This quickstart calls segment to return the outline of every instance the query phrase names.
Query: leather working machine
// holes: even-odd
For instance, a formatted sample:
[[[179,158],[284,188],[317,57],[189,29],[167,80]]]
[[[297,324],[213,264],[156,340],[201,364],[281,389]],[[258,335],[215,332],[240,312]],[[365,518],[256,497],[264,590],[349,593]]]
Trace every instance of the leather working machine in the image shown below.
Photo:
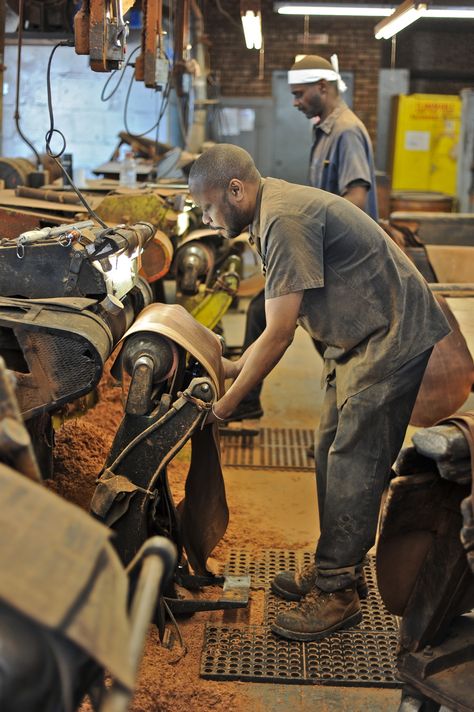
[[[216,440],[211,438],[212,448],[199,449],[212,429],[199,430],[208,410],[222,388],[220,365],[222,346],[220,339],[195,320],[181,305],[151,304],[154,298],[150,285],[139,275],[140,257],[155,237],[155,228],[147,222],[109,228],[95,227],[91,221],[23,233],[15,240],[0,241],[0,354],[15,377],[20,411],[33,435],[35,447],[42,457],[41,468],[45,475],[51,474],[50,422],[51,414],[94,389],[102,375],[104,364],[118,343],[123,340],[120,362],[129,385],[124,421],[120,427],[98,490],[107,493],[107,506],[97,493],[95,500],[96,514],[123,531],[115,540],[123,560],[128,563],[151,531],[163,533],[181,548],[185,541],[194,571],[208,576],[205,560],[225,531],[227,513]],[[212,504],[212,477],[207,481],[206,492],[198,513],[182,504],[184,527],[179,533],[166,479],[166,464],[192,436],[199,458],[213,450],[214,464],[192,461],[190,474],[215,469],[216,501]],[[238,257],[221,257],[219,263],[225,267],[219,287],[208,297],[227,300],[218,304],[218,314],[229,305],[238,284],[238,273],[229,267]],[[194,250],[179,262],[191,268]],[[196,290],[200,281],[196,272],[195,280],[183,280]],[[140,500],[140,522],[134,518],[133,509]],[[121,499],[120,516],[111,500]],[[195,492],[190,498],[197,503],[201,494]],[[208,315],[215,317],[217,309],[209,307]],[[125,479],[130,480],[126,490],[120,489]],[[196,543],[201,536],[210,536],[210,540]],[[206,277],[215,263],[206,265]],[[122,378],[119,366],[114,372]],[[192,475],[187,485],[192,489]],[[104,485],[113,476],[119,477]]]
[[[46,443],[51,441],[50,413],[91,391],[97,384],[102,374],[104,363],[137,314],[153,299],[149,284],[138,275],[138,257],[156,232],[152,225],[146,223],[107,229],[93,227],[91,220],[76,224],[31,231],[22,234],[15,240],[2,239],[0,245],[0,352],[8,368],[15,374],[19,407],[35,438],[44,474],[51,474],[51,458]]]
[[[398,657],[398,671],[404,686],[399,712],[435,712],[442,707],[453,712],[471,712],[474,708],[472,684],[474,677],[474,531],[473,501],[474,473],[474,411],[456,414],[432,427],[417,431],[413,437],[413,446],[403,449],[395,465],[395,477],[391,482],[383,516],[377,552],[377,575],[380,593],[389,611],[401,617]]]
[[[2,239],[0,247],[0,354],[5,361],[2,400],[9,382],[15,383],[15,408],[2,411],[8,416],[0,428],[0,461],[6,462],[4,493],[32,487],[25,479],[35,480],[34,491],[23,494],[39,502],[46,497],[41,517],[31,513],[36,539],[25,552],[23,540],[5,536],[0,555],[2,570],[11,572],[0,587],[0,599],[8,604],[0,613],[0,635],[3,643],[0,665],[8,682],[0,691],[0,707],[7,712],[75,709],[57,698],[58,691],[74,704],[97,683],[103,668],[116,673],[119,701],[114,708],[101,691],[96,693],[96,709],[105,712],[126,709],[137,668],[123,670],[123,660],[109,660],[106,650],[127,650],[132,639],[135,614],[139,625],[138,641],[143,642],[147,624],[154,619],[163,635],[165,622],[164,605],[176,613],[245,606],[248,601],[249,577],[217,577],[208,570],[206,560],[226,530],[228,513],[220,464],[217,427],[203,425],[208,409],[222,391],[221,339],[199,323],[181,305],[154,304],[151,287],[139,274],[140,256],[154,238],[155,228],[149,223],[102,228],[88,220],[79,223],[25,232],[15,240]],[[114,369],[127,391],[125,413],[93,497],[92,513],[105,527],[39,486],[41,475],[51,474],[51,414],[95,388],[102,375],[104,364],[118,343],[122,347]],[[102,612],[120,637],[84,640],[76,635],[86,625],[79,618],[76,627],[43,645],[43,628],[60,627],[59,612],[78,603],[79,590],[64,591],[67,601],[56,601],[43,574],[56,568],[57,557],[69,553],[65,544],[70,526],[77,526],[96,542],[94,551],[106,557],[121,583],[96,584],[106,607],[115,596],[111,588],[118,584],[123,608]],[[168,463],[190,439],[193,448],[183,501],[175,507],[165,472]],[[152,580],[144,603],[133,602],[130,611],[125,604],[129,580],[136,597],[143,594],[137,564],[141,559]],[[219,600],[200,600],[186,592],[207,585],[224,584]],[[16,590],[28,576],[12,564],[12,551],[29,571],[36,560],[35,579],[25,590]],[[58,683],[56,657],[67,657],[69,683]],[[0,526],[11,532],[13,512],[0,501]],[[78,582],[91,575],[96,557],[81,563],[78,553]],[[46,681],[41,690],[23,684],[22,679],[33,676]],[[162,590],[161,605],[157,605],[157,593],[165,568],[169,575]],[[49,607],[26,594],[32,589],[52,603]],[[25,703],[12,691],[24,688],[32,693]],[[59,551],[51,546],[51,521],[55,528]],[[26,660],[20,658],[24,644],[32,653]],[[23,420],[33,436],[33,450]],[[90,655],[77,655],[77,645]],[[146,562],[165,560],[157,567]],[[113,547],[108,539],[114,529]],[[237,273],[229,276],[238,283]],[[145,614],[135,606],[145,606]]]

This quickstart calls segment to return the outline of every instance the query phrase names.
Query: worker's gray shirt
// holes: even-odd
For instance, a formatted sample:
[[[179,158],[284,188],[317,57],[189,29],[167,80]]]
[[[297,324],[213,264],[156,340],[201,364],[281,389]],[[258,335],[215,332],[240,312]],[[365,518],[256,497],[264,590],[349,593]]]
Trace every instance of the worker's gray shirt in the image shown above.
[[[375,222],[364,212],[345,199],[319,189],[291,184],[279,179],[262,179],[251,235],[261,256],[266,273],[265,299],[269,299],[300,291],[304,291],[298,321],[311,336],[324,344],[325,376],[337,369],[337,406],[342,405],[346,399],[385,378],[411,359],[431,347],[450,331],[445,318],[421,275],[405,255]]]
[[[356,115],[351,111],[342,99],[339,99],[336,106],[329,116],[320,124],[315,126],[313,130],[313,144],[310,161],[310,185],[343,196],[353,181],[363,181],[369,186],[365,210],[373,219],[378,219],[374,164],[372,147],[369,135],[364,125]]]

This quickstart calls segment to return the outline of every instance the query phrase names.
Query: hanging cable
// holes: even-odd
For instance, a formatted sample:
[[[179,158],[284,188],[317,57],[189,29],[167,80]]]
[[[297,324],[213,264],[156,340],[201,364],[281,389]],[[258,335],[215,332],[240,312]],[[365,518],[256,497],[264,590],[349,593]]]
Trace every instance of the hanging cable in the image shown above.
[[[118,70],[113,70],[105,83],[100,96],[101,101],[106,102],[115,94],[119,87],[124,77],[126,68],[130,65],[131,60],[136,53],[141,48],[138,45],[130,54],[124,66],[120,71],[120,77],[116,84],[109,94],[106,97],[105,94],[106,90],[109,84],[112,79],[116,74]]]
[[[65,136],[61,131],[55,128],[54,121],[54,115],[52,99],[51,78],[51,72],[52,60],[56,51],[59,47],[70,46],[75,46],[72,41],[66,40],[56,44],[50,54],[47,67],[47,92],[48,110],[50,122],[50,126],[45,135],[46,151],[48,155],[58,166],[68,182],[88,212],[90,216],[104,228],[109,228],[106,224],[95,212],[89,204],[81,192],[75,185],[71,177],[59,159],[65,151],[67,145]],[[52,152],[51,143],[54,134],[58,134],[62,140],[62,146],[60,151],[56,153]]]
[[[16,97],[14,118],[17,131],[20,137],[33,152],[36,158],[36,167],[39,168],[41,164],[41,158],[35,147],[23,133],[20,126],[20,114],[19,110],[20,92],[21,70],[21,58],[23,34],[24,12],[24,0],[20,0],[19,5],[18,45],[16,82]]]
[[[215,3],[220,13],[228,19],[233,25],[241,30],[242,30],[242,28],[241,24],[226,11],[222,6],[220,0],[215,0]]]
[[[167,602],[166,598],[163,598],[163,603],[165,608],[168,615],[171,620],[176,632],[178,638],[179,644],[182,650],[183,655],[186,655],[188,651],[187,647],[184,642],[179,626],[174,615],[173,614],[169,605]]]
[[[169,74],[168,79],[162,94],[162,101],[157,121],[147,130],[138,134],[131,131],[129,127],[127,118],[129,102],[134,79],[135,79],[135,72],[134,72],[129,83],[126,96],[124,107],[123,121],[126,132],[134,138],[140,138],[144,136],[158,128],[168,105],[170,90],[170,76]]]

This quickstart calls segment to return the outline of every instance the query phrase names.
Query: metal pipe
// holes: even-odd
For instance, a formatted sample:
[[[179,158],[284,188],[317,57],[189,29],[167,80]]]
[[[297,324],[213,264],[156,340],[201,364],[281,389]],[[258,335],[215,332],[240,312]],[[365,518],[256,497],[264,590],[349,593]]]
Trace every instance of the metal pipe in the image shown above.
[[[163,537],[156,536],[147,540],[127,568],[127,574],[142,560],[142,565],[131,605],[130,616],[131,633],[130,637],[129,656],[136,676],[143,653],[147,633],[157,605],[163,580],[169,575],[174,568],[176,561],[176,549],[171,542]],[[131,698],[131,692],[116,682],[108,692],[99,712],[127,712]]]

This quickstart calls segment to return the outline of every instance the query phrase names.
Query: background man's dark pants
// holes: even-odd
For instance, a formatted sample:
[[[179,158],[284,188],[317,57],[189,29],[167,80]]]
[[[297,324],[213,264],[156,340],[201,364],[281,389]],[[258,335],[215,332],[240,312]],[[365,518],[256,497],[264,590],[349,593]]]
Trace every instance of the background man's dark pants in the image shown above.
[[[326,591],[334,591],[351,585],[360,571],[364,557],[375,541],[381,497],[390,479],[391,468],[401,448],[406,430],[424,372],[432,349],[429,349],[406,364],[391,376],[348,399],[339,411],[336,406],[336,376],[327,385],[315,451],[315,459],[321,534],[316,550],[317,586]]]
[[[246,324],[244,340],[242,350],[243,352],[262,334],[266,327],[265,304],[265,293],[264,289],[253,298],[249,304],[246,317]],[[246,404],[252,405],[257,403],[259,405],[260,394],[264,383],[260,382],[250,391],[241,402],[240,407]]]
[[[262,334],[266,327],[265,302],[265,291],[264,289],[253,298],[249,304],[246,317],[246,324],[244,341],[242,349],[243,353]],[[239,410],[246,406],[252,407],[256,405],[260,406],[260,396],[263,385],[261,381],[247,394],[241,402]],[[324,349],[317,341],[313,339],[313,343],[321,356],[323,355]]]

